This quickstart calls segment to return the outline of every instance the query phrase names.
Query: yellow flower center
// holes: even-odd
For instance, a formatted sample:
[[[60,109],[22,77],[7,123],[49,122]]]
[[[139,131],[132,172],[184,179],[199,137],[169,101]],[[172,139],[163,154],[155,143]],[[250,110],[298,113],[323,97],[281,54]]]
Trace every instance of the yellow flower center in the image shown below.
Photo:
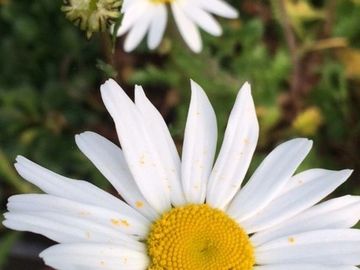
[[[148,270],[238,270],[252,270],[254,263],[254,250],[247,234],[236,222],[223,212],[204,204],[202,205],[191,205],[175,208],[166,213],[153,224],[147,240],[148,253],[150,258],[150,265]]]
[[[170,3],[176,0],[151,0],[149,1],[155,4],[163,4]]]

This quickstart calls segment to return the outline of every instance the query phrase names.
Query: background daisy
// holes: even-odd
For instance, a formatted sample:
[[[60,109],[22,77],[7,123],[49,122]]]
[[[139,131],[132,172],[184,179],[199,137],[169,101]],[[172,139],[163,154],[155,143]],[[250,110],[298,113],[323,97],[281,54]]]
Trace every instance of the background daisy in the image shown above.
[[[60,243],[44,251],[40,255],[47,264],[57,269],[214,269],[269,270],[325,269],[354,270],[360,263],[360,230],[350,228],[356,224],[360,217],[360,198],[356,196],[345,196],[318,203],[349,178],[351,170],[332,171],[321,169],[312,169],[293,175],[311,149],[312,141],[302,138],[294,139],[278,145],[262,162],[247,182],[242,184],[256,146],[259,129],[249,84],[245,83],[238,95],[231,113],[220,152],[213,167],[217,137],[216,117],[207,97],[199,85],[192,81],[192,96],[185,131],[181,162],[164,121],[159,113],[146,97],[141,87],[136,87],[134,104],[114,80],[109,80],[101,88],[102,98],[115,123],[122,149],[95,133],[86,132],[77,136],[76,141],[81,150],[114,186],[126,203],[85,181],[69,179],[52,172],[23,157],[18,157],[15,166],[21,176],[48,194],[33,194],[12,196],[9,200],[4,226],[17,230],[40,233]]]
[[[125,0],[123,6],[122,11],[124,15],[122,22],[117,34],[120,36],[128,32],[124,45],[124,49],[129,52],[136,48],[147,33],[147,44],[150,49],[155,49],[160,43],[163,37],[167,25],[168,17],[168,6],[170,7],[177,26],[184,40],[193,52],[199,53],[202,49],[202,42],[200,34],[199,27],[210,34],[215,36],[219,36],[223,33],[220,24],[214,18],[212,14],[227,18],[237,18],[238,14],[237,11],[223,0]]]

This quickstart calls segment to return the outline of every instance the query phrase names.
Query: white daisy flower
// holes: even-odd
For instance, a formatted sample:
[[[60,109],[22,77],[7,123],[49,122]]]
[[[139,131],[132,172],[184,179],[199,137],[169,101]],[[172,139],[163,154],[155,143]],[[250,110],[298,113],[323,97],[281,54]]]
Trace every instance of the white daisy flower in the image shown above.
[[[147,34],[147,44],[150,49],[155,49],[160,44],[166,28],[168,17],[167,5],[169,5],[178,28],[184,40],[190,48],[192,50],[197,53],[202,50],[202,42],[198,26],[210,34],[215,36],[219,36],[223,33],[220,24],[214,18],[212,14],[227,18],[238,18],[238,12],[223,0],[124,0],[122,11],[124,15],[121,25],[116,35],[120,36],[128,32],[124,46],[125,51],[131,51],[135,49]]]
[[[192,81],[192,96],[186,127],[181,161],[166,125],[160,114],[146,97],[141,87],[136,87],[134,104],[114,80],[109,80],[101,88],[102,98],[115,123],[122,149],[101,136],[88,131],[75,137],[77,145],[117,190],[123,201],[85,181],[69,179],[48,170],[23,157],[18,157],[15,166],[21,176],[41,189],[47,194],[16,195],[10,198],[4,224],[7,228],[38,233],[60,243],[40,253],[46,264],[57,269],[72,270],[128,269],[149,270],[230,270],[356,270],[360,262],[360,230],[350,228],[358,222],[360,215],[360,196],[346,196],[319,202],[347,180],[351,170],[332,171],[323,169],[312,169],[294,175],[297,168],[309,152],[313,142],[302,138],[290,140],[276,147],[265,159],[246,183],[242,184],[256,146],[259,129],[249,84],[245,84],[240,91],[230,116],[220,152],[213,167],[217,137],[217,127],[215,114],[204,91]]]

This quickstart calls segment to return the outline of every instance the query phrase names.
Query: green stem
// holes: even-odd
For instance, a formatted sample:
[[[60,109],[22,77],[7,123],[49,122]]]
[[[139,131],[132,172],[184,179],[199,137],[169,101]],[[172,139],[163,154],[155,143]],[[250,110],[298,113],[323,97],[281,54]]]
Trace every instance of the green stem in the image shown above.
[[[0,148],[0,174],[3,178],[1,180],[7,183],[11,186],[14,187],[17,192],[25,193],[29,193],[35,190],[34,189],[33,187],[19,177],[11,164],[3,151]]]

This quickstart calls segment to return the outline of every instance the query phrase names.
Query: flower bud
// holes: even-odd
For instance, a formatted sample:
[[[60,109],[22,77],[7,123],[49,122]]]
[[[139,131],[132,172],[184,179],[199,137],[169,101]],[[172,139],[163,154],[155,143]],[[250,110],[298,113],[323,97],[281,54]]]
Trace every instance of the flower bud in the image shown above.
[[[65,14],[67,19],[71,21],[82,30],[86,32],[87,37],[90,38],[94,32],[102,32],[108,29],[119,18],[120,14],[120,8],[123,0],[64,0],[64,4],[61,9]]]

